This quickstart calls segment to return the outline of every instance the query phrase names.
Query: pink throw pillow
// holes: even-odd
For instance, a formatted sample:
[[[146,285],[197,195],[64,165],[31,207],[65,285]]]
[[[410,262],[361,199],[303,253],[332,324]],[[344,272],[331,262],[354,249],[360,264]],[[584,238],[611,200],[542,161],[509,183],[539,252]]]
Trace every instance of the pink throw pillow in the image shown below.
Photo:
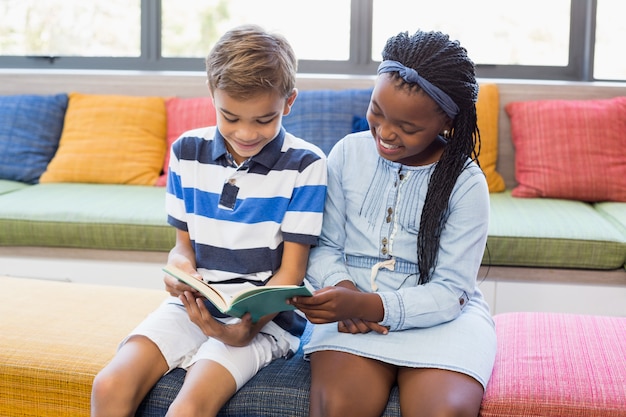
[[[197,128],[216,125],[216,113],[211,97],[183,98],[172,97],[167,99],[165,103],[167,115],[167,151],[164,162],[163,173],[158,179],[156,185],[159,186],[166,186],[167,172],[169,163],[171,146],[173,142],[177,139],[186,131]]]
[[[626,97],[618,97],[610,99],[576,100],[547,100],[509,103],[504,107],[510,118],[512,139],[515,149],[515,169],[518,186],[512,190],[513,197],[544,197],[570,199],[589,202],[610,201],[626,201]]]

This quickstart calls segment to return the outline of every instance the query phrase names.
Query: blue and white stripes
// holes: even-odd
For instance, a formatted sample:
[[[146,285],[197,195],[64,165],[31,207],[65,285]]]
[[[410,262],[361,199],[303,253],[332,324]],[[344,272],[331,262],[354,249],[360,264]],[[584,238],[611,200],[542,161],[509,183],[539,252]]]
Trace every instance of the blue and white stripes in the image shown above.
[[[281,130],[280,134],[246,163],[237,169],[227,161],[224,140],[214,126],[187,132],[176,141],[172,148],[168,178],[166,205],[169,223],[178,228],[189,232],[195,250],[198,270],[209,280],[218,281],[242,278],[253,281],[267,279],[280,265],[283,240],[315,245],[321,230],[322,218],[326,189],[326,162],[324,154],[316,147]],[[232,209],[218,204],[225,182],[237,186],[236,201]]]

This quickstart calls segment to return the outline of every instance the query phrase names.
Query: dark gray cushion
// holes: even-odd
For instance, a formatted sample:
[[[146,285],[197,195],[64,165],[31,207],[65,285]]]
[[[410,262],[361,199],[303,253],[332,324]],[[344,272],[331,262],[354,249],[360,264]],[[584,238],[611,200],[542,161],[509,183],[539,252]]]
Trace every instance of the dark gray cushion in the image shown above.
[[[303,359],[303,352],[300,348],[297,353],[290,359],[278,359],[263,369],[242,388],[224,407],[219,414],[220,417],[308,417],[310,377],[309,363]],[[160,380],[143,401],[136,415],[140,417],[147,417],[164,416],[169,406],[181,388],[185,375],[185,371],[181,369],[175,369]],[[393,387],[389,403],[382,417],[400,417],[397,387]],[[303,337],[303,345],[310,335],[310,324]]]

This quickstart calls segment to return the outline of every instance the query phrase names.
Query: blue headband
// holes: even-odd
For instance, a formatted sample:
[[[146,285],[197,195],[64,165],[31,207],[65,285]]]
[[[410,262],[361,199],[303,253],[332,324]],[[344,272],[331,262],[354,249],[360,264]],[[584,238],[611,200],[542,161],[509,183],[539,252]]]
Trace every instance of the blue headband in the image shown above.
[[[392,72],[398,72],[401,77],[408,83],[416,83],[441,107],[448,116],[452,119],[458,114],[459,108],[453,100],[443,91],[418,74],[418,72],[412,68],[405,66],[399,62],[391,60],[386,60],[381,62],[378,68],[378,74]]]

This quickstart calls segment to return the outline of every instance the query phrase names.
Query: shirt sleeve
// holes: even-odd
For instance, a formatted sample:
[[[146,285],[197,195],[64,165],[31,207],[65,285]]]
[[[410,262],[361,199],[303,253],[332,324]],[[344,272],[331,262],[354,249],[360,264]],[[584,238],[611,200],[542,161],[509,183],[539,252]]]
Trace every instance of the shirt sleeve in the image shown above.
[[[324,209],[323,222],[319,243],[316,247],[312,248],[309,258],[309,264],[307,272],[307,279],[314,288],[318,289],[328,286],[333,286],[342,281],[351,279],[344,262],[344,250],[346,237],[345,228],[346,205],[341,184],[343,160],[342,142],[338,142],[328,156],[328,190]]]

